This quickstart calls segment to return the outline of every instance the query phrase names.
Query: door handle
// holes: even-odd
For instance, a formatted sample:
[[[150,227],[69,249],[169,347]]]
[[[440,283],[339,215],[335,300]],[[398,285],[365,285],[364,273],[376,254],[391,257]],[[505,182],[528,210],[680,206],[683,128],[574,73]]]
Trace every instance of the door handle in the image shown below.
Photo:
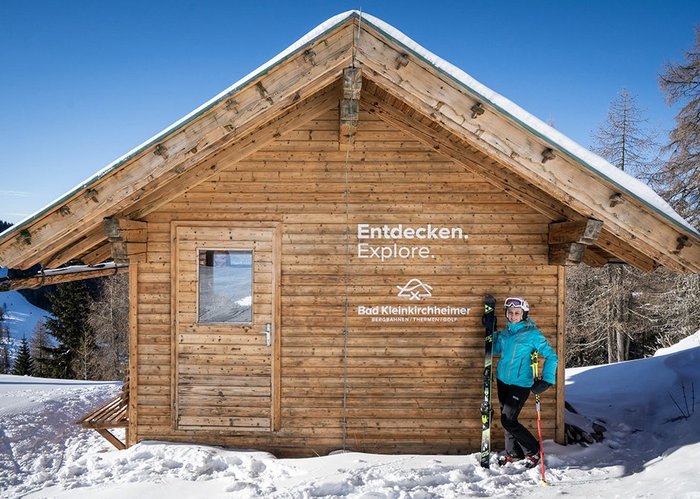
[[[266,344],[269,348],[271,345],[271,323],[267,323],[266,326],[265,335],[266,333]]]

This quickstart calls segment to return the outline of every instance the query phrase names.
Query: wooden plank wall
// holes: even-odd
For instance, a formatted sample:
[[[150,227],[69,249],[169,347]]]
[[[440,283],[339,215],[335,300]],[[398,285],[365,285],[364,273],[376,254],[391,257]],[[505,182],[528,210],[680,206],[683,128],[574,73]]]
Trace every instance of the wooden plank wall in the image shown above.
[[[456,453],[477,451],[480,439],[479,403],[482,395],[483,331],[480,320],[483,294],[491,292],[500,300],[509,295],[525,295],[531,301],[534,319],[556,349],[559,295],[559,268],[547,264],[548,219],[399,131],[362,111],[354,151],[339,150],[337,110],[329,110],[324,117],[281,137],[276,142],[149,215],[148,261],[138,266],[138,438],[196,441],[266,449],[280,455],[319,455],[341,447],[344,381],[344,332],[346,291],[349,299],[347,375],[347,447],[368,452]],[[174,220],[278,221],[282,223],[281,358],[281,430],[266,435],[176,431],[171,429],[170,222]],[[469,237],[468,241],[429,241],[433,259],[377,263],[356,259],[357,223],[460,226]],[[435,288],[429,303],[471,307],[471,315],[454,323],[378,324],[356,314],[358,304],[408,304],[397,296],[397,287],[415,276]],[[554,438],[555,392],[550,389],[542,399],[544,438]],[[527,425],[535,429],[534,401],[522,413]],[[502,446],[502,431],[496,422],[494,448]],[[346,263],[346,229],[351,253]],[[346,180],[349,191],[346,215]]]

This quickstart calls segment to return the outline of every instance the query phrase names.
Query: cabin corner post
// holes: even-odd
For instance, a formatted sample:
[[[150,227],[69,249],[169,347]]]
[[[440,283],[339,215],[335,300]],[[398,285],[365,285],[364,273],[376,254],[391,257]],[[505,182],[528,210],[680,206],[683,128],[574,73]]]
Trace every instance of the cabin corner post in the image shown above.
[[[138,442],[137,402],[138,398],[138,360],[137,356],[138,348],[138,262],[134,262],[129,265],[129,279],[128,283],[129,291],[129,361],[128,369],[129,385],[128,428],[127,426],[126,444],[128,448]]]
[[[560,444],[565,445],[565,423],[564,419],[565,403],[565,392],[566,336],[565,332],[566,324],[566,266],[560,265],[558,268],[558,289],[557,312],[557,328],[556,351],[558,359],[558,365],[556,383],[556,410],[555,433],[555,441]]]

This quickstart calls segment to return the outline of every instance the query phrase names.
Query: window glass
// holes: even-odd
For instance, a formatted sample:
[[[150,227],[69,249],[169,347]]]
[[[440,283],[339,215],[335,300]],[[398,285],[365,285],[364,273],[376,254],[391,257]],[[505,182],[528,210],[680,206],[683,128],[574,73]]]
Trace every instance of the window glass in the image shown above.
[[[252,286],[253,282],[252,259],[253,255],[251,251],[207,250],[199,250],[199,313],[198,317],[200,323],[252,323]]]

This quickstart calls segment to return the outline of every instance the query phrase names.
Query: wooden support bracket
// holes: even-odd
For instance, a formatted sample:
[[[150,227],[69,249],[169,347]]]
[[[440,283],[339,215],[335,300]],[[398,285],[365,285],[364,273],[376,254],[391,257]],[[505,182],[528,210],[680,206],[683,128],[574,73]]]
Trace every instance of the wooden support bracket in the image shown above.
[[[343,69],[343,86],[342,90],[343,94],[340,104],[339,137],[339,149],[342,150],[349,144],[354,143],[354,138],[359,122],[360,100],[362,81],[362,69],[351,67]]]
[[[118,450],[124,450],[127,448],[124,442],[123,442],[107,429],[103,428],[94,428],[101,436],[107,440]]]
[[[147,228],[147,223],[145,222],[113,217],[108,217],[104,219],[104,227],[107,237],[111,244],[112,253],[112,257],[115,263],[120,264],[128,263],[131,261],[144,261],[146,256]]]
[[[579,243],[568,243],[564,244],[555,244],[549,246],[549,265],[577,265],[583,261],[585,253],[586,245]]]
[[[595,242],[600,235],[603,226],[603,222],[595,219],[587,219],[587,220],[553,223],[549,225],[549,263],[560,265],[573,265],[581,263],[584,258],[586,248]]]

